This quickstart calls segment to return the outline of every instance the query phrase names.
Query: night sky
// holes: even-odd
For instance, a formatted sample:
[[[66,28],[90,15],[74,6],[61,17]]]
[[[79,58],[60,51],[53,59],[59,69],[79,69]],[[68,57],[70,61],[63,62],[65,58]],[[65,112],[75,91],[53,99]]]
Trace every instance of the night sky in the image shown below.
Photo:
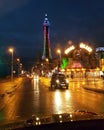
[[[15,55],[21,57],[39,57],[43,52],[43,24],[45,13],[47,13],[48,17],[49,20],[51,24],[50,29],[50,38],[52,51],[52,55],[58,47],[63,48],[64,48],[68,47],[69,43],[70,39],[71,40],[73,44],[77,44],[80,42],[85,42],[92,46],[103,46],[104,40],[104,1],[102,0],[0,0],[0,48],[2,55],[7,52],[7,48],[12,45],[15,49]]]

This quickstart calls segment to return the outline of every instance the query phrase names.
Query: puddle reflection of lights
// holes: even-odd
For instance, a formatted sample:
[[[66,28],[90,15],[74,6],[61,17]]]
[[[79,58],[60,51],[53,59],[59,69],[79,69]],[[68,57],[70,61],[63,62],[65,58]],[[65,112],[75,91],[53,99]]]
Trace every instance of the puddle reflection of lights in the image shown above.
[[[56,91],[55,96],[55,102],[57,107],[59,107],[61,104],[61,96],[59,91]]]
[[[60,91],[56,91],[54,97],[54,104],[55,102],[54,106],[55,108],[54,109],[58,114],[62,113],[61,109],[62,101],[62,97]]]
[[[35,77],[34,75],[34,80],[38,80],[37,81],[39,80],[39,76],[37,74]]]
[[[65,96],[67,100],[69,100],[71,96],[70,92],[68,90],[65,92]]]
[[[38,79],[34,78],[34,90],[39,91],[39,79],[37,78]]]
[[[85,85],[85,82],[83,80],[82,85]]]

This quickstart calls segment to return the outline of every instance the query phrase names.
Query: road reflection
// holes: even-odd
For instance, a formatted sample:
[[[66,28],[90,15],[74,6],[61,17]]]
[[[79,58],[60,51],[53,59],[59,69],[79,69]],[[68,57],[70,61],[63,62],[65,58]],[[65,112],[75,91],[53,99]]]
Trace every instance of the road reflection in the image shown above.
[[[39,78],[38,77],[34,77],[33,82],[34,90],[38,92],[39,92]]]
[[[54,100],[53,103],[54,101],[54,106],[53,104],[54,108],[54,112],[60,114],[68,110],[69,112],[69,108],[71,105],[71,94],[69,90],[65,90],[61,91],[62,90],[56,90],[54,94],[54,98],[53,96]]]
[[[65,96],[65,97],[67,101],[70,100],[71,96],[70,92],[67,90],[66,89]]]
[[[56,91],[55,94],[55,100],[54,98],[55,102],[55,106],[58,108],[59,108],[62,102],[61,95],[59,91]]]
[[[54,91],[49,89],[48,85],[44,85],[45,80],[40,81],[40,79],[36,79],[37,78],[30,80],[31,79],[26,79],[26,81],[14,92],[10,94],[6,94],[2,99],[2,103],[6,106],[5,107],[1,112],[0,110],[0,121],[7,119],[9,120],[22,119],[26,119],[30,117],[32,115],[42,115],[59,114],[72,112],[76,110],[86,110],[91,111],[97,113],[103,113],[104,111],[104,102],[103,104],[104,99],[104,95],[83,89],[83,88],[80,86],[86,82],[75,82],[70,82],[69,87],[68,89],[55,89]]]

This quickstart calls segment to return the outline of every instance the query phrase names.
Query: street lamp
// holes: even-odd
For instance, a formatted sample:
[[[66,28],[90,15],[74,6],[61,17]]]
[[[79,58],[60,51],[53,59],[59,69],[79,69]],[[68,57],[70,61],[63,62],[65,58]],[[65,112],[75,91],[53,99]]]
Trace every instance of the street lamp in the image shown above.
[[[46,62],[49,62],[49,60],[50,59],[46,58]]]
[[[47,70],[48,72],[50,68],[49,65],[49,59],[47,58],[45,59],[46,63]]]
[[[58,48],[57,53],[58,53],[60,58],[60,63],[61,61],[61,50],[59,49]]]
[[[58,72],[61,64],[61,50],[59,49],[57,49],[57,53],[59,54],[59,59],[58,68]]]
[[[19,78],[20,68],[20,60],[21,59],[17,58],[17,62],[18,68],[18,76]]]
[[[10,52],[12,56],[11,61],[11,81],[13,81],[13,55],[14,49],[13,48],[9,48],[9,52]]]

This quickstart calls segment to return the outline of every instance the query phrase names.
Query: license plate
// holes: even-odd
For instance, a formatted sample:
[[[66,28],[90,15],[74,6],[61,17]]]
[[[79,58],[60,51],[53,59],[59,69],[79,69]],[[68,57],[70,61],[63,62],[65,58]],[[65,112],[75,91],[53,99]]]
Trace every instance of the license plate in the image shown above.
[[[61,84],[61,86],[65,86],[65,84]]]

